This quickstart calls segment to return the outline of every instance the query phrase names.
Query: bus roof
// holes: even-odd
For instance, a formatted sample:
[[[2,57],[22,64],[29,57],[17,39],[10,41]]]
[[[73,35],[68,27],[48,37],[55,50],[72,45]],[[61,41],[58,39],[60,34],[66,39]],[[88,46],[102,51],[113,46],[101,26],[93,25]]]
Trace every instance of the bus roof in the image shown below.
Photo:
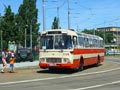
[[[77,34],[81,37],[94,39],[99,40],[103,40],[103,38],[99,37],[100,36],[89,34],[83,33],[79,33]]]
[[[61,34],[65,34],[74,36],[78,36],[88,38],[99,40],[103,40],[104,39],[98,36],[84,33],[74,31],[73,29],[48,29],[50,30],[46,30],[41,33],[41,34],[45,35],[43,34],[48,35]]]
[[[71,35],[78,36],[76,32],[72,30],[66,29],[52,29],[44,31],[40,34],[48,34],[46,35],[53,34],[64,34]]]

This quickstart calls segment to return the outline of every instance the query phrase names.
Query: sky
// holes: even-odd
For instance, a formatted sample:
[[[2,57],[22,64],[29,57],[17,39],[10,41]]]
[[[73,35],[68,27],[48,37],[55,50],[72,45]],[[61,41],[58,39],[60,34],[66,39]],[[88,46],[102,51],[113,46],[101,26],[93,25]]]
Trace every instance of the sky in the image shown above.
[[[71,29],[79,30],[80,31],[84,29],[93,29],[101,27],[116,26],[120,26],[120,0],[48,0],[44,0],[45,2],[44,1],[45,14],[44,18],[45,22],[45,29],[51,29],[52,23],[55,16],[59,16],[60,22],[60,27],[66,29],[68,28],[68,1],[69,1],[69,17],[70,19],[69,24]],[[17,13],[20,5],[23,3],[23,0],[0,0],[0,14],[3,15],[4,15],[5,6],[11,5],[12,12]],[[39,32],[42,32],[43,30],[43,5],[42,0],[37,0],[37,3],[36,3],[38,10],[38,23],[41,23]],[[58,14],[57,9],[59,12]],[[58,6],[58,9],[57,8]]]

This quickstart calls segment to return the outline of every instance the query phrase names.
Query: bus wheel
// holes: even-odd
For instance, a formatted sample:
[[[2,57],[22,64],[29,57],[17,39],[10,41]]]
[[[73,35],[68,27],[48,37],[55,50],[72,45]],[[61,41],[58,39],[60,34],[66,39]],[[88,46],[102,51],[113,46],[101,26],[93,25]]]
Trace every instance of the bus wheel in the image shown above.
[[[79,71],[82,71],[84,68],[84,64],[83,60],[80,60],[80,64]]]
[[[98,59],[96,65],[97,66],[101,65],[100,64],[100,56],[98,56]]]

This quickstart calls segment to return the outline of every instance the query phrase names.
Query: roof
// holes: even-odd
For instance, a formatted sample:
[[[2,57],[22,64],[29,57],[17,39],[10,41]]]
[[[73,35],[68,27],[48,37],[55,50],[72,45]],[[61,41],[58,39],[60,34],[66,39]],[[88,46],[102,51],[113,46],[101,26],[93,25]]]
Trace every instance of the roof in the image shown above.
[[[57,31],[59,32],[60,31],[63,33],[67,33],[69,35],[76,35],[77,36],[76,30],[75,32],[73,29],[49,29],[51,30],[46,30],[41,33],[44,34],[48,34],[46,33],[50,32],[54,31],[52,32]]]
[[[120,28],[120,27],[115,26],[112,26],[108,27],[101,27],[96,29],[100,29],[111,28]]]

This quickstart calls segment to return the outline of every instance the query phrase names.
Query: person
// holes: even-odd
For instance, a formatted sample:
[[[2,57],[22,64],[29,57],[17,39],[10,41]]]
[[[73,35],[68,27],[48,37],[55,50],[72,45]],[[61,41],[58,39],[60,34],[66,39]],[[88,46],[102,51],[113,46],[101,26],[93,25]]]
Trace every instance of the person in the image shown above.
[[[10,73],[13,73],[14,71],[14,62],[15,60],[14,51],[11,51],[10,63],[9,61],[10,65]]]
[[[3,67],[1,71],[3,74],[5,71],[6,66],[7,67],[6,54],[5,50],[3,50],[2,53],[2,61]]]
[[[7,63],[9,63],[11,55],[11,53],[12,52],[8,51],[6,53],[6,59]]]

